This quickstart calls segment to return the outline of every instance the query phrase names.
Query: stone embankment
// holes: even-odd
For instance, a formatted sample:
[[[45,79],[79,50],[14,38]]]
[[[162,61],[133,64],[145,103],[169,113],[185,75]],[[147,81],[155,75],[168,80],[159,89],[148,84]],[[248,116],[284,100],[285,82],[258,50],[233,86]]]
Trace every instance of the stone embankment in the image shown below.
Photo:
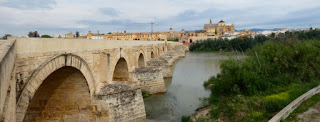
[[[193,114],[191,115],[190,120],[193,122],[197,121],[199,119],[205,119],[209,121],[211,121],[210,118],[210,113],[211,107],[209,106],[198,110]]]

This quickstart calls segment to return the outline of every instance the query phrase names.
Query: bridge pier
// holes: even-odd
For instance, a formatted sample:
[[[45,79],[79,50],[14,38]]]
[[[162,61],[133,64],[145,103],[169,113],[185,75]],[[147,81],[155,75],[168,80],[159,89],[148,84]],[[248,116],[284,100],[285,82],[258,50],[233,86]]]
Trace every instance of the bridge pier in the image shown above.
[[[137,87],[141,88],[141,90],[146,92],[149,94],[161,93],[166,92],[165,82],[164,81],[163,76],[161,72],[161,69],[157,67],[153,67],[147,66],[149,67],[140,66],[142,67],[136,67],[132,73],[132,85]]]
[[[124,84],[116,82],[111,83],[113,84],[104,84],[98,92],[94,94],[94,104],[96,104],[99,118],[96,120],[103,122],[113,122],[117,121],[122,122],[141,122],[146,121],[146,116],[144,104],[142,95],[141,90],[140,88],[134,87]]]

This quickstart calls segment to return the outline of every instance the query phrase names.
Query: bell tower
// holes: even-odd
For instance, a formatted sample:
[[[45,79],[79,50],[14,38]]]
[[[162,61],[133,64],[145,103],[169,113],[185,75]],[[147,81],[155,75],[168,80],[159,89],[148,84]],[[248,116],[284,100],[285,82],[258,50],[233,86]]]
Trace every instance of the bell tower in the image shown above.
[[[211,25],[212,24],[212,20],[211,18],[209,24]]]

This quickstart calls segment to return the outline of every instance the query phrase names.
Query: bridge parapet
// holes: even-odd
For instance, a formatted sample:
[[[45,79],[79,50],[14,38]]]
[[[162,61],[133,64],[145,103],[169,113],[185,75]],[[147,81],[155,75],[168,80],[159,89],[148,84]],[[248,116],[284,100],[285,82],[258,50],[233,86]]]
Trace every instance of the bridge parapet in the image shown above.
[[[10,40],[6,41],[2,41],[2,43],[0,46],[0,93],[0,115],[5,116],[9,116],[13,114],[15,109],[8,106],[14,106],[15,100],[14,98],[10,99],[11,97],[9,96],[13,96],[16,94],[13,92],[15,88],[15,82],[12,73],[14,69],[15,62],[16,56],[15,41],[14,40]],[[11,118],[7,118],[5,121],[9,120]],[[1,117],[0,120],[0,122],[3,118],[0,116]]]

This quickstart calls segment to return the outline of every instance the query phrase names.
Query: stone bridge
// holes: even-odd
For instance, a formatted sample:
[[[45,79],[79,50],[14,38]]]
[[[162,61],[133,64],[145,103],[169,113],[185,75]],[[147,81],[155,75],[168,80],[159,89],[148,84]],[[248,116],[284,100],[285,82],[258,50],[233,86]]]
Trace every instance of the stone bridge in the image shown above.
[[[1,41],[0,46],[0,96],[1,100],[0,107],[0,121],[15,121],[19,122],[26,121],[109,121],[146,121],[146,116],[142,94],[142,92],[152,94],[166,91],[163,78],[172,76],[171,66],[175,60],[184,55],[184,50],[182,45],[178,43],[172,43],[161,41],[123,41],[74,39],[54,39],[32,38],[9,38],[8,41]]]

